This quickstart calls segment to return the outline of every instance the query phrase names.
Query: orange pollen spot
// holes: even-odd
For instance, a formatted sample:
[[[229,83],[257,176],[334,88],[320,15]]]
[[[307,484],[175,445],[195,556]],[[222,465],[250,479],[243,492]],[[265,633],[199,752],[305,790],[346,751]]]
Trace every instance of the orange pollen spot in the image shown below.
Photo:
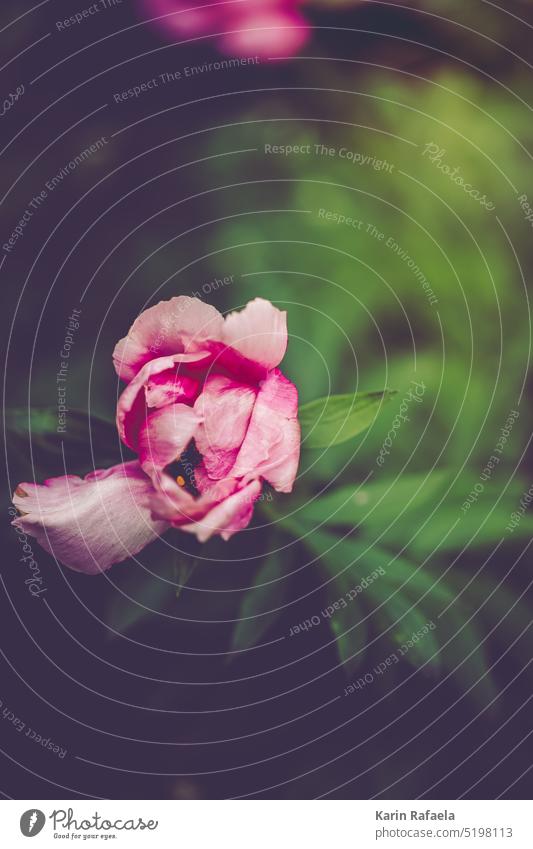
[[[180,475],[176,478],[176,481],[180,487],[184,487],[186,482],[184,477]]]

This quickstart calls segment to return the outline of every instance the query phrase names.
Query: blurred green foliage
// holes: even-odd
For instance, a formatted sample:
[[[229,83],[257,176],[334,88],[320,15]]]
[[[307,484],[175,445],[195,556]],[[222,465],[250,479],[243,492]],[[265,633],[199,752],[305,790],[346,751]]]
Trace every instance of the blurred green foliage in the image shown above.
[[[514,141],[530,142],[533,130],[520,102],[468,76],[444,73],[427,82],[375,72],[366,79],[344,63],[331,64],[326,75],[309,81],[328,91],[328,97],[314,100],[312,91],[272,96],[241,117],[236,128],[219,132],[212,152],[253,146],[257,151],[240,157],[233,170],[231,157],[210,161],[206,181],[210,186],[238,184],[239,207],[257,209],[258,191],[264,208],[298,210],[294,213],[232,217],[217,230],[215,248],[224,252],[224,264],[243,275],[231,293],[231,303],[240,303],[259,291],[288,306],[291,341],[285,367],[298,384],[304,401],[325,393],[390,386],[402,393],[414,378],[426,384],[425,404],[411,407],[411,421],[388,463],[389,473],[401,469],[409,459],[419,470],[442,464],[477,466],[488,458],[510,411],[516,408],[526,375],[529,323],[520,265],[531,259],[530,228],[522,219],[511,183],[523,192],[530,158]],[[445,160],[495,203],[495,214],[486,210],[433,165],[422,152],[429,142],[446,150]],[[393,173],[353,164],[337,155],[314,155],[315,145],[352,150],[393,165]],[[386,412],[353,460],[362,472],[391,425]],[[386,243],[390,237],[409,255],[431,283],[439,303],[432,306],[413,272]],[[510,466],[521,454],[527,423],[521,416],[505,449],[505,460]],[[312,154],[265,155],[264,144],[309,145]],[[324,220],[318,215],[322,208],[363,222],[363,230]],[[222,213],[233,213],[233,193],[221,193]],[[366,230],[369,224],[385,235],[381,241]],[[506,237],[511,230],[516,257]],[[339,459],[352,453],[348,449],[336,452]],[[221,262],[220,254],[214,254],[213,269]],[[326,123],[342,115],[342,125]]]
[[[493,545],[505,551],[530,539],[533,522],[526,515],[512,541],[505,527],[527,484],[517,471],[530,426],[523,399],[531,326],[523,269],[533,260],[529,224],[523,220],[516,195],[527,192],[533,130],[519,93],[478,76],[439,71],[430,80],[409,72],[362,71],[357,63],[339,62],[300,62],[292,90],[262,96],[260,103],[238,116],[234,127],[219,132],[209,152],[254,148],[233,166],[231,157],[210,160],[206,186],[238,186],[214,194],[217,217],[229,216],[216,234],[213,271],[221,259],[240,279],[230,297],[233,305],[261,293],[289,310],[290,344],[284,367],[306,401],[320,394],[393,387],[399,392],[361,439],[304,457],[299,492],[316,492],[315,502],[303,495],[298,519],[307,526],[305,542],[317,555],[324,540],[322,525],[332,526],[331,549],[320,561],[335,594],[380,562],[387,570],[387,579],[371,584],[362,603],[373,612],[374,633],[382,633],[387,621],[396,643],[434,615],[440,627],[407,659],[451,669],[485,701],[491,694],[481,623],[489,610],[494,624],[507,610],[484,604],[487,596],[503,599],[500,580],[476,553]],[[335,619],[340,657],[351,674],[355,657],[364,650],[369,623],[358,625],[355,604]],[[424,386],[424,396],[408,406],[408,420],[401,423],[381,469],[375,462],[414,381]],[[299,535],[289,507],[279,506],[278,520]],[[478,193],[474,197],[449,176],[456,174]],[[355,545],[366,548],[366,556],[354,563]],[[424,278],[438,301],[431,304]],[[355,531],[359,535],[348,543],[344,534]],[[485,196],[489,209],[476,199]]]

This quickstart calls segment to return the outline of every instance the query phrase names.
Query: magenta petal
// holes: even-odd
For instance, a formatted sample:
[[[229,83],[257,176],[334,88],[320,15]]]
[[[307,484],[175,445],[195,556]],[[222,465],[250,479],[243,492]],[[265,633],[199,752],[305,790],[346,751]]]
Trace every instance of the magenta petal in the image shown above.
[[[115,466],[107,470],[94,472],[84,479],[74,476],[66,476],[48,480],[42,485],[27,483],[20,484],[13,498],[13,502],[22,515],[13,522],[20,530],[36,538],[40,545],[71,569],[88,574],[97,574],[108,569],[112,565],[136,554],[168,528],[168,523],[152,520],[149,503],[153,493],[153,486],[136,461]]]
[[[151,408],[159,408],[171,404],[180,402],[187,403],[193,402],[197,395],[200,384],[198,380],[187,376],[181,376],[175,372],[176,371],[171,369],[155,375],[145,384],[145,398],[147,406]]]
[[[202,342],[208,339],[220,340],[224,325],[223,318],[216,309],[198,299],[185,296],[178,296],[167,301],[163,301],[141,313],[130,329],[127,336],[116,345],[113,355],[116,370],[120,377],[127,381],[131,380],[146,363],[152,359],[180,353],[189,353],[201,350]]]
[[[235,349],[221,342],[207,341],[205,345],[205,352],[209,359],[203,360],[193,367],[196,369],[214,374],[218,373],[229,375],[239,384],[256,385],[267,377],[269,369],[260,363],[249,359]]]
[[[214,479],[220,479],[229,475],[247,430],[256,395],[256,391],[224,376],[216,375],[206,379],[203,391],[196,401],[194,409],[202,421],[195,436],[196,446],[202,455],[207,474]]]
[[[300,452],[300,427],[297,419],[298,395],[296,388],[278,369],[271,372],[261,388],[256,401],[246,436],[232,471],[234,476],[246,479],[261,476],[277,490],[283,492],[291,492],[297,472]]]
[[[125,444],[133,450],[137,450],[139,433],[146,419],[146,406],[150,398],[149,406],[159,407],[160,403],[153,403],[162,400],[162,392],[175,390],[175,402],[192,400],[191,392],[198,381],[184,377],[180,378],[179,367],[189,365],[196,365],[208,357],[208,353],[204,352],[196,354],[179,354],[172,356],[160,357],[145,364],[124,390],[119,399],[117,407],[117,426],[120,437]],[[175,382],[171,383],[168,379],[170,371],[178,369]],[[163,374],[167,375],[163,379],[164,387],[157,383]]]
[[[224,321],[223,340],[226,345],[237,351],[249,360],[254,361],[270,369],[275,367],[281,362],[287,347],[287,320],[286,313],[279,310],[268,301],[259,298],[248,303],[243,310],[229,314]]]
[[[183,404],[175,404],[148,413],[144,424],[141,428],[139,435],[139,460],[145,472],[151,476],[179,458],[194,435],[200,423],[200,419],[191,407]]]
[[[220,534],[224,540],[228,540],[233,534],[247,527],[252,517],[255,500],[259,497],[261,490],[261,483],[257,480],[253,480],[246,486],[223,500],[214,507],[202,518],[190,524],[181,526],[181,530],[195,534],[200,542],[205,542],[213,535]]]

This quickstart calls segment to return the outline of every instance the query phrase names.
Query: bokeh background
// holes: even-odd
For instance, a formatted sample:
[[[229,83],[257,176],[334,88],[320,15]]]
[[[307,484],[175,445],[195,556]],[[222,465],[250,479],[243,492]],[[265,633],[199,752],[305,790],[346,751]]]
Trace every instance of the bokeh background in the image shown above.
[[[50,0],[39,5],[3,0],[0,12],[2,246],[34,198],[79,153],[103,137],[102,146],[49,191],[11,250],[1,252],[6,458],[2,572],[2,723],[3,794],[15,798],[316,798],[527,798],[531,791],[530,486],[530,280],[533,224],[531,69],[532,3],[441,0],[398,3],[321,0],[311,3],[226,3],[192,15],[170,0],[108,2],[68,27],[57,24],[91,5]],[[201,550],[179,534],[93,580],[67,571],[34,545],[45,593],[34,599],[7,507],[16,483],[102,467],[121,457],[112,422],[119,388],[110,355],[140,310],[166,297],[196,293],[225,312],[260,294],[288,311],[290,345],[283,367],[305,402],[333,393],[389,389],[398,390],[363,436],[325,451],[304,450],[295,496],[263,499],[250,530]],[[57,382],[66,325],[73,309],[82,310],[68,366],[66,434],[57,434]],[[336,614],[292,638],[288,634],[381,566],[385,573]],[[381,674],[375,671],[429,621],[436,626]],[[67,751],[61,758],[18,729],[11,714]],[[376,461],[403,403],[408,411],[382,464]]]

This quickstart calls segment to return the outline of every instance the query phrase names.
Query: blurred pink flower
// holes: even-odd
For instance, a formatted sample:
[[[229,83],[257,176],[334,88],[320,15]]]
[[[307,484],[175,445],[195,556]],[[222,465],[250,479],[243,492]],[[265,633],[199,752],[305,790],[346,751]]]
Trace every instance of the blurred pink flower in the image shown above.
[[[71,475],[45,481],[44,485],[21,483],[12,498],[21,515],[13,521],[22,531],[35,537],[43,547],[72,569],[94,575],[137,552],[171,526],[196,535],[201,542],[218,533],[226,540],[249,524],[264,479],[280,492],[290,492],[296,476],[300,447],[300,429],[297,417],[298,397],[296,388],[277,368],[287,348],[286,314],[259,297],[225,318],[214,308],[195,298],[180,296],[147,309],[136,319],[127,336],[118,343],[113,354],[116,371],[127,383],[117,405],[117,425],[122,441],[137,453],[138,459],[80,478]]]
[[[153,21],[167,37],[184,39],[212,35],[216,37],[219,49],[227,55],[244,57],[275,58],[293,55],[306,43],[310,34],[310,25],[299,9],[302,0],[223,0],[219,2],[209,2],[194,0],[138,0],[143,16]]]

